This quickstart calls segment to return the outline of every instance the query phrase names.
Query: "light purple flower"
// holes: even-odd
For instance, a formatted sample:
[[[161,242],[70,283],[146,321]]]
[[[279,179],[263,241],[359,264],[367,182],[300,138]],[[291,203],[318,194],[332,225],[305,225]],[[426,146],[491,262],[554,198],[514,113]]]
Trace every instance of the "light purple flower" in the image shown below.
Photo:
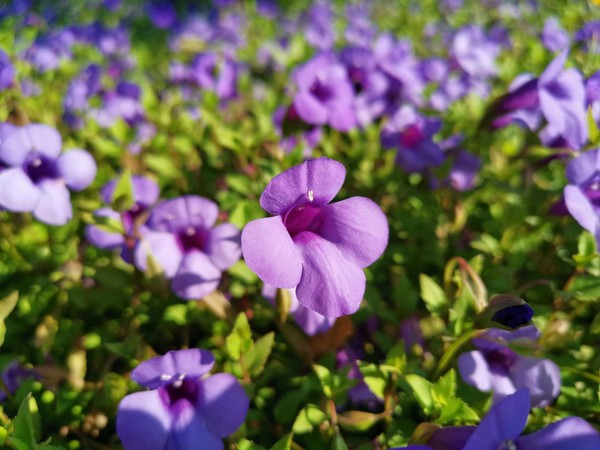
[[[433,141],[433,137],[441,128],[441,120],[427,118],[417,113],[413,107],[407,105],[403,107],[387,122],[382,131],[381,136],[382,145],[388,149],[397,148],[396,163],[409,173],[424,173],[428,168],[439,166],[444,162],[445,156],[438,144]]]
[[[335,322],[335,318],[325,317],[303,306],[299,303],[294,289],[289,289],[288,291],[291,299],[291,303],[289,309],[289,314],[291,314],[298,326],[309,336],[325,332],[333,326]],[[265,283],[261,294],[275,307],[275,300],[278,288]]]
[[[167,278],[171,279],[171,289],[180,297],[187,300],[199,299],[216,290],[221,278],[221,273],[239,260],[241,253],[239,242],[239,230],[233,224],[225,223],[214,226],[219,212],[218,207],[214,202],[200,196],[188,195],[162,202],[155,207],[149,219],[141,240],[137,245],[134,256],[136,265],[142,269],[146,269],[148,257],[151,254],[161,266]]]
[[[196,56],[192,64],[190,71],[190,77],[201,88],[215,92],[220,100],[228,100],[236,96],[237,90],[236,86],[237,80],[238,69],[234,61],[225,56],[220,56],[214,53],[203,53]]]
[[[153,0],[146,5],[146,11],[150,19],[155,26],[162,29],[170,28],[177,22],[177,12],[172,2],[161,0],[157,1]]]
[[[190,448],[201,448],[205,450],[222,450],[224,447],[222,439],[235,431],[244,421],[249,408],[249,400],[243,388],[235,377],[227,373],[222,373],[206,376],[214,365],[214,358],[211,352],[201,349],[186,349],[188,350],[171,351],[164,355],[155,357],[140,364],[131,374],[131,378],[139,384],[150,389],[125,396],[119,404],[116,420],[117,432],[126,450],[182,450]]]
[[[568,48],[570,43],[569,35],[561,26],[559,21],[554,17],[550,17],[545,22],[541,37],[542,38],[542,42],[547,49],[553,52],[564,50]]]
[[[557,365],[550,360],[523,356],[517,353],[509,347],[510,342],[533,345],[539,337],[539,331],[533,326],[526,326],[513,331],[494,329],[488,329],[472,340],[477,350],[464,353],[459,357],[458,364],[461,376],[465,382],[485,392],[493,391],[494,403],[526,386],[531,391],[532,405],[536,407],[549,405],[560,393],[560,371]]]
[[[333,128],[342,131],[347,131],[356,125],[356,119],[354,109],[354,92],[344,66],[340,64],[332,54],[323,53],[316,56],[294,71],[293,78],[298,89],[291,107],[304,122],[313,125],[329,125]]]
[[[500,99],[493,112],[496,117],[491,124],[495,127],[503,127],[512,122],[524,124],[532,130],[538,127],[543,115],[547,122],[546,133],[554,139],[558,136],[563,138],[572,149],[580,149],[588,138],[586,107],[586,89],[582,75],[578,70],[572,68],[562,69],[569,54],[565,51],[557,56],[537,79],[527,74],[521,75],[513,82],[509,93]]]
[[[310,126],[304,123],[298,116],[293,116],[296,112],[294,108],[279,107],[272,116],[276,131],[281,137],[280,145],[286,153],[290,153],[299,145],[303,145],[303,153],[304,157],[309,158],[312,154],[312,149],[319,144],[322,138],[322,128],[317,126]]]
[[[310,7],[303,18],[306,24],[305,36],[308,42],[317,49],[323,51],[327,51],[333,48],[335,38],[334,21],[334,15],[332,5],[326,1],[319,0]]]
[[[53,225],[64,225],[72,216],[69,190],[81,191],[91,184],[95,177],[97,168],[93,157],[84,150],[76,149],[61,153],[62,139],[59,133],[52,127],[42,124],[30,124],[23,127],[17,127],[7,123],[2,123],[0,131],[1,138],[0,151],[0,166],[4,166],[0,173],[0,206],[14,212],[33,212],[34,217],[45,223]]]
[[[500,49],[500,45],[486,35],[481,27],[476,25],[469,25],[458,30],[453,38],[451,52],[454,62],[465,72],[472,77],[482,79],[490,77],[495,75],[497,70],[496,65],[496,59]]]
[[[242,249],[246,263],[265,283],[282,288],[296,288],[296,295],[300,304],[326,317],[336,317],[353,313],[358,309],[364,293],[366,281],[362,268],[369,266],[384,252],[388,239],[388,226],[386,217],[374,202],[364,197],[353,197],[333,204],[329,204],[341,188],[346,172],[342,163],[326,158],[318,158],[291,168],[272,179],[261,196],[260,205],[274,217],[255,220],[247,224],[242,233]]]
[[[566,169],[567,180],[569,184],[564,188],[564,200],[569,213],[573,216],[580,225],[594,235],[596,239],[599,252],[600,250],[600,149],[594,149],[581,154],[569,162]]]
[[[436,430],[437,431],[462,428],[464,431],[457,433],[454,439],[430,442],[426,445],[414,445],[403,448],[410,450],[432,450],[451,449],[474,450],[595,450],[600,448],[600,433],[591,425],[583,419],[578,417],[567,417],[551,424],[533,433],[523,436],[521,435],[526,425],[531,406],[529,389],[522,388],[509,395],[493,406],[478,427],[452,427]]]

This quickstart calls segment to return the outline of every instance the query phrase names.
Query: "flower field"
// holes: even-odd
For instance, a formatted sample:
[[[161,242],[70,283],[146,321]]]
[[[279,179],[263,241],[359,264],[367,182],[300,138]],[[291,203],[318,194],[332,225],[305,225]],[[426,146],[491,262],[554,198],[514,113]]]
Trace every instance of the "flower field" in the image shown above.
[[[0,447],[9,449],[244,450],[600,450],[600,4],[594,0],[370,0],[238,0],[7,0],[0,3]]]

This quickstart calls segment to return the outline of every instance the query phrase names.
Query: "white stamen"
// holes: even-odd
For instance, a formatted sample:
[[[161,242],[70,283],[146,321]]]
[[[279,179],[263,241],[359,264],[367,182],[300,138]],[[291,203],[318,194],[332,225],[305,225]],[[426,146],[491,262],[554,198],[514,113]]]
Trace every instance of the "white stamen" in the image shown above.
[[[195,233],[196,232],[194,228],[194,227],[190,227],[192,226],[186,228],[185,233],[188,236],[193,236]]]
[[[312,202],[314,201],[314,194],[313,190],[309,190],[307,194],[308,196],[309,201]]]
[[[38,167],[42,165],[42,161],[41,158],[37,158],[31,162],[31,165],[34,167]]]
[[[597,181],[593,183],[590,187],[591,190],[600,190],[600,182]]]
[[[177,380],[176,381],[172,383],[172,386],[176,388],[180,388],[182,386],[183,382],[183,380],[179,379]]]
[[[163,374],[160,376],[160,380],[163,381],[168,381],[172,379],[172,376],[168,374]]]
[[[171,214],[165,214],[165,220],[170,221],[172,221],[175,217]]]

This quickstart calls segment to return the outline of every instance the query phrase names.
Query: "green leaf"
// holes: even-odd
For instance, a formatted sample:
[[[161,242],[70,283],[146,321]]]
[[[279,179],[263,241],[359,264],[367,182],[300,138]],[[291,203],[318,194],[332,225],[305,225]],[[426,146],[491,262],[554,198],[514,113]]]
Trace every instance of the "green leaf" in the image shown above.
[[[374,394],[382,400],[385,396],[385,391],[387,384],[388,379],[386,375],[377,365],[373,364],[365,364],[359,363],[359,369],[363,377],[364,381],[367,385],[373,394]]]
[[[271,448],[271,450],[291,450],[292,439],[293,437],[293,433],[289,433],[276,442]]]
[[[352,411],[347,411],[338,415],[338,421],[341,427],[347,430],[355,432],[363,432],[368,430],[376,423],[382,419],[382,415],[356,410],[350,410]]]
[[[172,322],[180,326],[186,325],[187,319],[187,314],[188,308],[186,304],[178,304],[176,305],[172,305],[166,308],[163,314],[163,318],[165,321]]]
[[[405,376],[405,379],[411,388],[414,394],[417,401],[426,413],[431,412],[433,405],[433,400],[431,392],[432,388],[432,384],[427,380],[422,377],[415,374],[410,374]]]
[[[457,422],[465,423],[464,422],[474,423],[479,421],[479,417],[477,413],[466,404],[462,399],[456,397],[451,399],[442,407],[440,417],[434,422],[440,424],[449,424]]]
[[[119,212],[126,211],[132,208],[135,203],[131,170],[126,169],[121,175],[116,183],[112,198],[112,205],[115,210]]]
[[[265,450],[265,448],[253,442],[246,439],[241,439],[237,444],[237,449],[240,450]]]
[[[341,435],[339,433],[334,436],[334,438],[332,442],[331,450],[348,450],[347,444],[345,442]]]
[[[17,415],[13,421],[14,430],[11,437],[23,442],[31,449],[38,449],[37,441],[40,439],[41,431],[41,427],[39,414],[37,404],[30,392],[22,402]]]
[[[244,359],[248,372],[253,376],[258,376],[264,369],[273,346],[275,336],[275,332],[270,332],[256,341],[252,349],[244,355]]]
[[[438,407],[442,406],[448,403],[451,399],[455,398],[455,395],[457,386],[456,379],[456,375],[455,370],[451,369],[433,385],[432,390],[432,396],[435,403]]]
[[[592,108],[590,105],[587,112],[588,126],[589,138],[590,142],[594,145],[600,143],[600,132],[597,125],[592,112]]]
[[[424,274],[420,274],[419,279],[421,296],[424,301],[427,308],[431,313],[441,315],[447,306],[447,298],[442,288],[430,277]]]
[[[238,314],[232,332],[226,339],[226,347],[231,357],[235,360],[239,360],[242,355],[249,351],[253,344],[251,330],[246,316],[243,312]]]
[[[317,426],[324,422],[327,418],[326,414],[314,404],[309,404],[301,410],[296,419],[292,427],[292,431],[297,434],[302,434],[307,433],[313,430],[314,426]]]
[[[596,300],[600,298],[600,278],[598,277],[586,275],[581,275],[576,278],[569,288],[569,292],[574,292],[577,298],[581,300]]]
[[[0,347],[4,342],[6,331],[6,327],[5,320],[14,309],[18,301],[18,291],[14,291],[6,297],[0,301]]]

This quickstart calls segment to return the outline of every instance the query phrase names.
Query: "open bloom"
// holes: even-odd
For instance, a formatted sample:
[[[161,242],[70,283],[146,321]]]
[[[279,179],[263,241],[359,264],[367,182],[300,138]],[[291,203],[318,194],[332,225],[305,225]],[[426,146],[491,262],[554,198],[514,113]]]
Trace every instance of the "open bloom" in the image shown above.
[[[520,436],[526,425],[530,407],[530,394],[528,388],[522,388],[507,397],[492,407],[487,415],[481,422],[478,427],[450,427],[437,430],[433,433],[434,438],[437,431],[454,430],[453,432],[438,436],[434,441],[427,442],[428,445],[412,445],[404,448],[411,450],[439,450],[446,449],[479,450],[595,450],[600,448],[600,433],[591,425],[583,419],[576,417],[567,417],[551,424],[531,434]]]
[[[93,157],[84,150],[76,149],[61,153],[62,141],[60,134],[52,127],[42,124],[31,124],[21,127],[4,122],[0,127],[0,207],[16,212],[32,212],[36,219],[51,225],[64,225],[72,216],[69,188],[76,191],[84,190],[94,180],[97,168]]]
[[[577,221],[582,227],[595,235],[599,251],[600,251],[600,149],[595,149],[583,153],[569,162],[566,170],[567,178],[569,183],[564,190],[564,201],[569,212]]]
[[[375,202],[363,197],[354,197],[329,205],[341,187],[345,178],[345,168],[341,163],[327,158],[318,158],[294,167],[273,178],[261,196],[260,203],[263,209],[275,216],[252,221],[247,224],[242,233],[242,250],[246,263],[265,282],[279,288],[296,288],[296,295],[300,304],[324,316],[336,317],[355,312],[358,308],[364,293],[366,281],[362,268],[369,266],[383,253],[388,241],[388,226],[386,217]]]
[[[152,390],[138,392],[125,396],[119,406],[116,421],[117,432],[126,450],[183,450],[193,448],[201,448],[205,450],[219,450],[224,448],[222,439],[235,431],[244,422],[249,406],[249,400],[244,390],[235,377],[224,372],[205,377],[214,365],[214,358],[211,352],[201,349],[188,349],[169,352],[162,356],[155,357],[140,364],[131,374],[131,378],[139,384]]]
[[[188,195],[165,201],[155,207],[135,251],[134,259],[137,266],[145,270],[149,253],[153,256],[163,269],[167,277],[171,279],[171,287],[178,296],[187,300],[198,299],[216,290],[221,278],[221,272],[232,266],[241,256],[238,228],[231,224],[225,223],[214,226],[219,212],[218,207],[214,202],[200,196]]]
[[[533,326],[528,326],[512,331],[496,329],[488,329],[472,341],[478,350],[465,353],[459,357],[458,364],[461,376],[465,382],[483,391],[493,390],[494,403],[515,392],[520,388],[527,387],[531,393],[531,399],[533,407],[546,406],[558,396],[560,391],[560,371],[557,365],[551,360],[522,356],[507,346],[510,341],[532,344],[539,336],[539,331]]]

